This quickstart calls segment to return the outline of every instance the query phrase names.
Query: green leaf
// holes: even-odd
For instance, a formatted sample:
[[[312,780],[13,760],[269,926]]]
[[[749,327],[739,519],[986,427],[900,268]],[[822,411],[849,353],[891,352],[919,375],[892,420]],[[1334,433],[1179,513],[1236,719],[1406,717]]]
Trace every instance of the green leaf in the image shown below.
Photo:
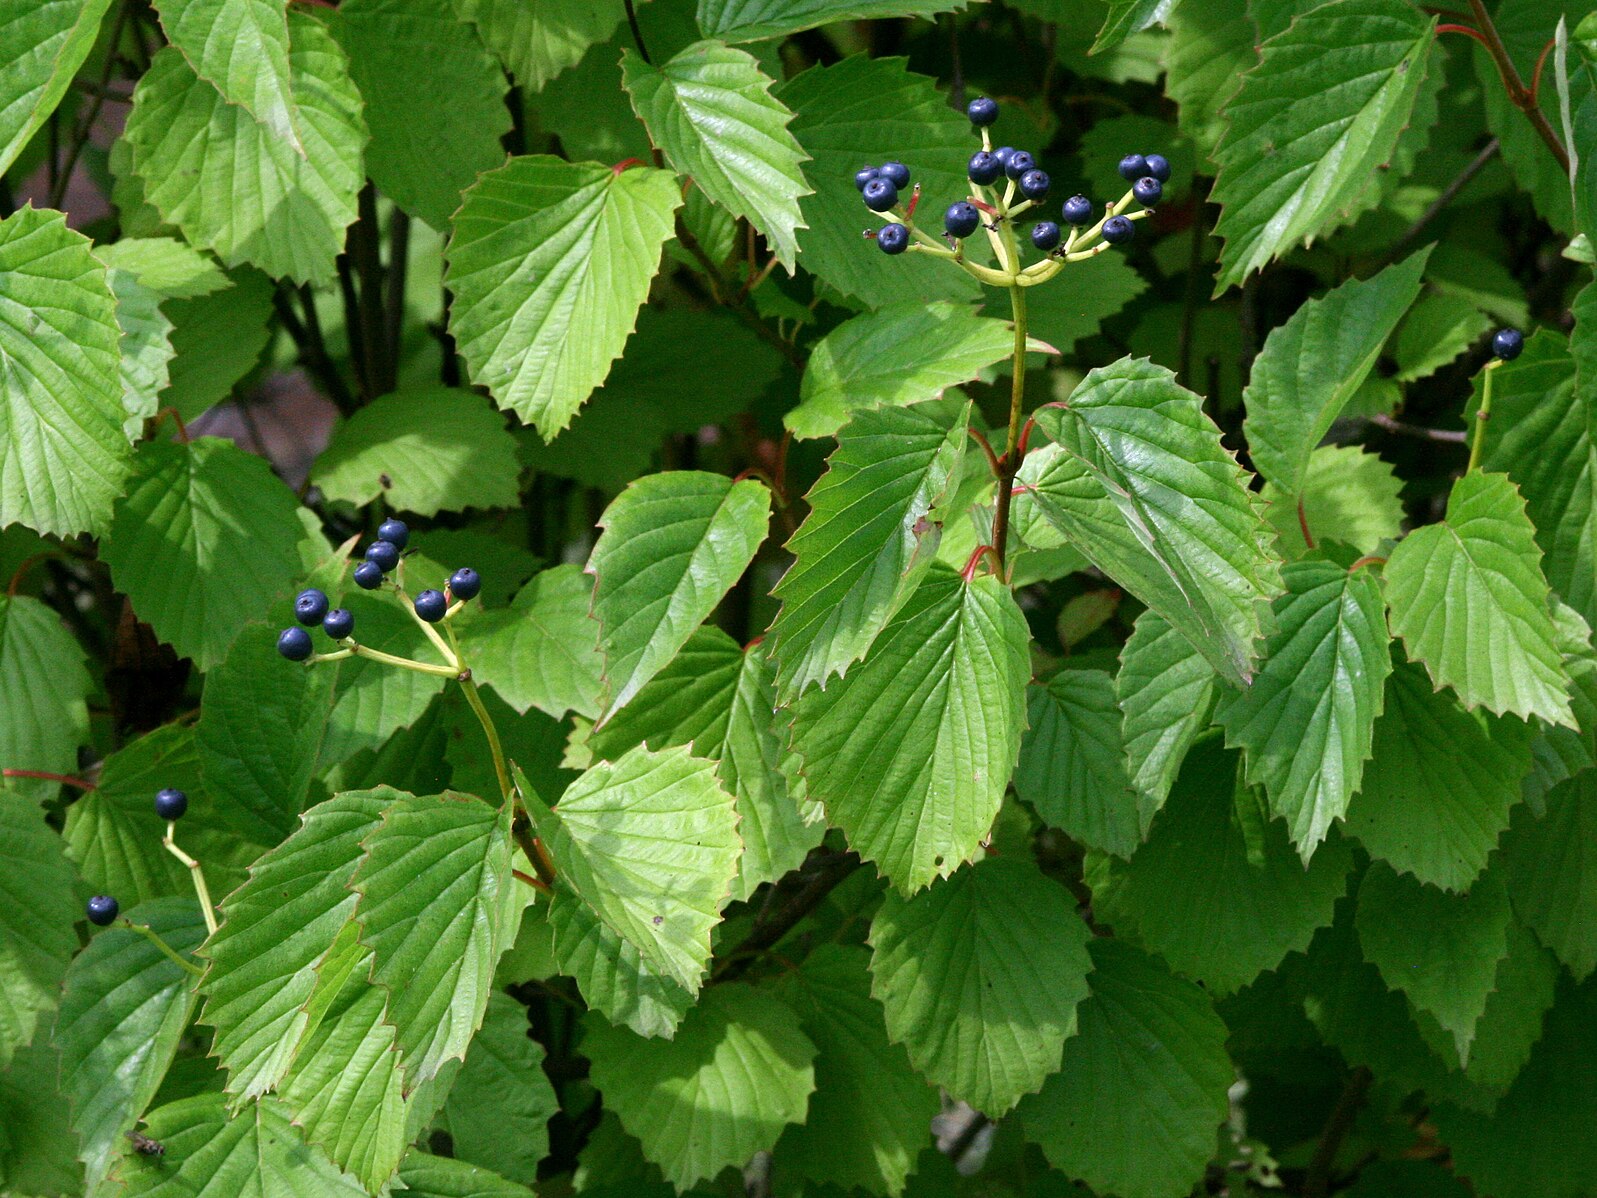
[[[778,261],[792,271],[798,250],[797,230],[803,226],[798,199],[812,193],[800,165],[808,159],[787,127],[794,115],[769,93],[773,83],[752,55],[714,40],[694,42],[657,68],[629,50],[622,51],[623,82],[638,115],[673,167],[700,187],[711,200],[747,220],[764,235]]]
[[[944,299],[973,300],[979,288],[963,271],[945,269],[948,264],[918,254],[889,258],[858,235],[871,221],[851,178],[863,163],[879,161],[890,150],[913,167],[915,178],[930,197],[964,196],[969,187],[964,168],[972,148],[969,123],[950,107],[933,79],[908,72],[906,60],[854,55],[834,64],[812,67],[776,88],[776,98],[797,114],[789,129],[812,160],[806,172],[815,192],[800,203],[806,229],[799,239],[804,265],[822,281],[874,310],[915,296],[926,302]],[[884,142],[883,114],[892,113],[891,143]],[[760,0],[785,14],[793,12],[793,5]]]
[[[1538,818],[1527,805],[1517,808],[1502,850],[1515,912],[1559,958],[1577,979],[1586,979],[1597,966],[1597,774],[1589,770],[1546,795],[1546,813]]]
[[[1192,140],[1205,160],[1209,159],[1225,130],[1224,107],[1238,89],[1242,75],[1256,64],[1259,35],[1245,0],[1208,0],[1204,3],[1183,5],[1170,14],[1170,36],[1165,49],[1165,92],[1178,106],[1178,123],[1182,133]]]
[[[381,498],[392,509],[427,516],[474,507],[514,507],[518,497],[517,444],[500,413],[469,391],[440,387],[427,387],[388,394],[358,410],[351,419],[339,426],[312,469],[311,480],[328,500],[362,506]]]
[[[306,536],[297,515],[299,500],[265,460],[219,438],[203,438],[189,443],[154,441],[141,445],[127,493],[117,504],[101,553],[118,590],[127,595],[137,613],[161,638],[205,671],[220,663],[245,626],[264,615],[289,579],[300,573],[300,542]]]
[[[372,138],[366,152],[367,169],[375,185],[402,209],[444,232],[465,191],[481,173],[499,166],[505,158],[500,139],[512,126],[503,74],[470,25],[457,18],[448,0],[356,0],[338,5],[331,30],[349,59],[349,72],[364,101],[364,117]],[[417,86],[416,67],[425,62],[426,85]]]
[[[1260,493],[1267,505],[1266,518],[1276,533],[1284,557],[1296,560],[1309,550],[1302,531],[1305,524],[1317,543],[1324,541],[1340,543],[1365,554],[1374,553],[1383,539],[1400,537],[1405,516],[1400,494],[1403,485],[1388,462],[1356,446],[1323,445],[1311,451],[1296,498],[1268,481]]]
[[[359,95],[348,76],[344,54],[322,24],[298,11],[289,13],[289,63],[303,151],[258,122],[194,72],[179,50],[171,47],[157,55],[136,88],[125,134],[133,150],[134,171],[145,185],[148,201],[195,246],[214,251],[228,267],[250,262],[272,276],[319,284],[331,280],[347,226],[357,218],[356,196],[363,179],[362,151],[366,138]],[[235,3],[259,3],[263,0],[228,0]]]
[[[586,1005],[618,1026],[624,1026],[644,1037],[670,1037],[694,1003],[694,994],[646,961],[636,946],[605,925],[587,904],[564,887],[557,887],[548,914],[554,957],[560,972],[575,979]]]
[[[365,853],[349,885],[360,898],[355,913],[362,943],[372,950],[371,980],[388,992],[386,1021],[394,1027],[407,1092],[436,1074],[445,1062],[463,1056],[484,1015],[498,958],[513,941],[523,903],[511,874],[510,805],[497,810],[478,799],[449,792],[442,796],[399,797],[385,808],[381,824],[365,835]]]
[[[243,267],[232,272],[233,284],[215,295],[169,301],[162,309],[173,322],[171,341],[175,356],[169,365],[170,382],[158,399],[163,406],[172,406],[188,421],[230,396],[235,386],[255,368],[271,337],[274,286],[269,278],[252,267]]]
[[[802,760],[808,800],[824,805],[828,823],[842,830],[850,845],[906,895],[950,874],[973,855],[992,826],[1017,758],[1024,725],[1029,631],[1009,589],[989,576],[965,583],[954,569],[935,564],[903,607],[884,629],[861,664],[826,690],[810,690],[796,705],[791,744]]]
[[[76,73],[91,52],[111,0],[7,0],[0,8],[0,28],[4,29],[6,53],[0,68],[0,174],[6,173],[65,96]]]
[[[1412,309],[1399,331],[1393,347],[1393,354],[1398,366],[1396,381],[1406,383],[1430,377],[1439,369],[1455,360],[1492,327],[1491,319],[1473,303],[1461,296],[1438,293],[1425,296]]]
[[[60,838],[45,822],[43,814],[30,799],[0,790],[0,1069],[10,1062],[14,1053],[33,1042],[36,1027],[56,1009],[61,981],[78,945],[74,925],[78,915],[75,878]]]
[[[370,659],[355,658],[338,663],[338,692],[320,751],[323,766],[347,759],[359,751],[378,751],[397,730],[410,727],[422,717],[449,681],[441,676],[394,668]],[[415,659],[438,660],[437,651],[425,637],[414,618],[401,610],[392,597],[355,590],[345,593],[341,603],[354,614],[359,643],[380,651]],[[437,577],[434,585],[442,585],[443,577]],[[427,540],[434,544],[436,535]]]
[[[0,1154],[0,1181],[10,1193],[61,1195],[84,1193],[86,1175],[75,1159],[79,1144],[69,1121],[70,1106],[58,1088],[59,1055],[42,1040],[18,1052],[6,1069],[0,1071]]]
[[[762,41],[837,22],[907,16],[928,18],[939,12],[962,10],[971,0],[698,0],[698,25],[706,35],[732,42]]]
[[[789,702],[813,682],[823,685],[865,654],[894,614],[914,592],[935,554],[939,527],[930,515],[955,485],[965,445],[970,407],[948,403],[860,412],[842,433],[824,474],[806,497],[809,513],[786,547],[796,560],[772,592],[783,604],[772,626],[772,656],[778,665],[778,694]]]
[[[182,53],[194,73],[213,86],[228,103],[240,106],[270,132],[302,154],[306,152],[299,133],[302,118],[296,106],[290,59],[290,31],[285,0],[154,0],[167,40]]]
[[[1039,427],[1072,457],[1037,464],[1036,473],[1021,475],[1049,519],[1098,566],[1159,613],[1198,648],[1222,676],[1235,683],[1249,680],[1268,602],[1278,589],[1276,562],[1267,554],[1265,529],[1234,457],[1222,446],[1218,429],[1203,411],[1201,398],[1176,384],[1173,373],[1146,360],[1124,360],[1090,372],[1065,403],[1045,406],[1034,415]]]
[[[174,326],[161,310],[159,293],[145,286],[130,272],[113,268],[108,271],[108,280],[116,300],[116,317],[120,332],[120,355],[119,376],[125,413],[123,429],[129,440],[137,440],[142,433],[144,422],[158,411],[160,393],[169,383],[169,363],[174,354],[170,339]]]
[[[559,720],[572,711],[589,720],[596,717],[600,708],[603,660],[598,652],[598,626],[589,616],[594,586],[577,565],[561,565],[535,575],[521,590],[510,608],[487,612],[463,631],[463,647],[477,680],[488,685],[519,713],[535,708]]]
[[[659,1166],[679,1192],[774,1147],[785,1125],[802,1122],[815,1084],[813,1063],[817,1048],[802,1031],[795,1011],[770,993],[737,983],[708,989],[670,1041],[646,1040],[591,1016],[584,1023],[583,1052],[590,1059],[592,1080],[625,1128],[642,1143],[645,1155]]]
[[[1039,819],[1088,847],[1128,858],[1143,839],[1156,806],[1132,789],[1122,737],[1122,716],[1116,700],[1114,679],[1104,670],[1068,669],[1060,671],[1046,686],[1028,687],[1028,725],[1013,780],[1016,794],[1036,810]]]
[[[1053,1166],[1099,1190],[1128,1198],[1181,1198],[1202,1180],[1228,1109],[1227,1094],[1236,1074],[1226,1050],[1226,1029],[1201,988],[1174,977],[1152,958],[1119,939],[1097,939],[1089,943],[1093,967],[1089,996],[1077,1007],[1078,1033],[1065,1042],[1062,1067],[1036,1096],[1023,1101],[1019,1113],[1024,1126]]]
[[[124,271],[134,276],[141,285],[156,292],[164,299],[184,299],[201,297],[223,291],[230,286],[228,278],[214,261],[185,243],[168,237],[125,237],[113,243],[96,246],[95,255],[111,269]]]
[[[1518,490],[1506,475],[1470,472],[1453,486],[1444,522],[1411,532],[1394,550],[1384,572],[1393,633],[1402,638],[1409,658],[1423,663],[1436,685],[1452,687],[1469,709],[1482,706],[1495,713],[1542,717],[1552,723],[1575,726],[1568,692],[1569,680],[1557,648],[1535,533]]]
[[[798,1012],[803,1030],[816,1045],[815,1086],[805,1121],[786,1130],[774,1153],[775,1158],[810,1182],[891,1194],[900,1194],[922,1148],[929,1143],[932,1117],[941,1109],[937,1091],[915,1074],[904,1048],[889,1041],[882,1007],[870,996],[869,955],[863,947],[823,943],[806,957],[801,967],[783,976],[780,993]]]
[[[128,469],[129,444],[122,434],[122,387],[118,374],[120,332],[106,268],[93,256],[88,239],[67,228],[63,214],[28,206],[0,221],[0,271],[7,283],[0,301],[0,360],[5,361],[5,383],[0,402],[0,527],[19,522],[42,533],[61,535],[104,530]]]
[[[1146,292],[1149,284],[1124,257],[1100,256],[1072,263],[1070,269],[1044,287],[1032,287],[1027,292],[1028,325],[1031,350],[1068,354],[1075,344],[1098,333],[1105,321],[1121,312]],[[1009,296],[994,288],[986,296],[983,312],[991,316],[1009,320],[1012,311]]]
[[[1240,91],[1225,105],[1229,125],[1214,155],[1220,169],[1212,197],[1224,207],[1215,231],[1226,240],[1216,294],[1314,235],[1360,198],[1378,167],[1387,162],[1411,116],[1426,74],[1435,21],[1401,0],[1333,0],[1297,17],[1291,25],[1262,44],[1260,64],[1244,77]]]
[[[1207,723],[1215,686],[1214,669],[1181,633],[1150,609],[1138,617],[1120,656],[1121,666],[1116,678],[1116,697],[1123,714],[1121,733],[1128,761],[1130,781],[1134,789],[1155,812],[1165,802],[1188,750]]]
[[[1476,1024],[1465,1075],[1473,1083],[1496,1095],[1505,1092],[1524,1066],[1543,1031],[1543,1016],[1553,1004],[1560,972],[1556,957],[1540,944],[1524,924],[1514,918],[1508,926],[1507,953],[1498,966],[1492,992],[1487,997],[1484,1013]],[[1428,1042],[1446,1049],[1450,1065],[1457,1056],[1448,1035],[1431,1019],[1435,1034],[1427,1034]]]
[[[1146,842],[1127,863],[1109,862],[1112,890],[1097,897],[1096,914],[1158,954],[1176,970],[1218,995],[1233,993],[1292,952],[1306,949],[1316,928],[1330,923],[1353,863],[1353,851],[1340,836],[1323,845],[1306,868],[1295,856],[1283,825],[1263,812],[1257,796],[1239,787],[1237,755],[1213,735],[1202,739],[1189,755],[1166,804],[1154,820]],[[1255,845],[1248,815],[1251,804],[1253,820],[1262,827],[1262,844]],[[1119,914],[1127,916],[1130,927],[1119,928]]]
[[[538,1166],[549,1150],[547,1121],[561,1109],[555,1093],[542,1068],[544,1049],[530,1037],[526,1009],[506,995],[499,993],[491,995],[483,1025],[473,1041],[444,1106],[455,1156],[460,1159],[482,1165],[507,1178],[534,1184]]]
[[[1386,683],[1384,707],[1375,724],[1371,763],[1346,814],[1347,828],[1374,857],[1423,882],[1446,890],[1461,891],[1479,874],[1506,827],[1530,763],[1530,735],[1518,721],[1465,711],[1450,693],[1435,690],[1421,666],[1399,661]]]
[[[947,389],[974,379],[984,369],[1010,356],[1014,349],[1014,332],[1010,322],[979,316],[971,308],[948,301],[910,301],[852,318],[835,328],[814,347],[804,372],[799,405],[783,416],[784,425],[800,438],[832,437],[863,409],[901,407],[940,397]]]
[[[748,567],[765,537],[770,517],[771,492],[757,480],[734,481],[724,476],[696,471],[676,471],[646,476],[630,485],[604,512],[587,571],[595,576],[593,615],[599,621],[606,690],[603,719],[624,707],[671,659]]]
[[[534,814],[558,874],[610,930],[635,947],[651,969],[696,993],[711,953],[710,935],[735,877],[741,848],[734,800],[717,782],[715,763],[692,756],[684,747],[654,752],[640,746],[612,762],[598,762],[568,789],[551,816]]]
[[[533,1198],[533,1191],[497,1176],[487,1170],[463,1161],[434,1156],[412,1149],[401,1164],[398,1178],[412,1198]]]
[[[576,5],[554,0],[452,0],[458,16],[475,24],[484,43],[502,60],[525,90],[536,93],[550,80],[581,60],[590,46],[607,41],[625,14],[620,0],[602,0]]]
[[[1311,454],[1372,370],[1384,344],[1417,297],[1430,252],[1423,250],[1367,279],[1347,281],[1323,296],[1304,303],[1286,323],[1271,331],[1254,365],[1243,397],[1248,415],[1244,427],[1255,468],[1283,492],[1294,497],[1303,491]],[[1341,5],[1358,4],[1364,0],[1340,0]]]
[[[1089,53],[1098,54],[1121,45],[1127,38],[1156,24],[1166,23],[1180,0],[1109,0],[1110,9]]]
[[[87,699],[94,687],[84,664],[84,650],[56,613],[40,601],[27,595],[0,595],[0,693],[18,698],[0,705],[0,764],[6,768],[70,774],[77,768],[79,746],[89,738]],[[27,793],[49,794],[57,788],[53,783],[16,778],[5,783]]]
[[[454,296],[449,325],[475,382],[487,387],[497,402],[550,439],[563,430],[620,355],[656,271],[682,198],[671,173],[642,167],[616,172],[596,164],[573,164],[548,156],[514,158],[500,169],[483,174],[465,194],[447,251],[445,283]]]
[[[1374,723],[1382,708],[1384,682],[1392,667],[1380,586],[1371,570],[1348,571],[1333,562],[1313,561],[1290,564],[1281,572],[1288,591],[1275,605],[1278,629],[1270,638],[1264,667],[1249,689],[1224,695],[1216,711],[1229,745],[1244,748],[1249,781],[1264,785],[1272,811],[1286,820],[1291,837],[1306,864],[1332,824],[1344,816],[1371,754]]]
[[[1059,1067],[1062,1044],[1076,1031],[1078,1004],[1087,995],[1088,933],[1069,893],[1022,858],[990,856],[907,900],[889,891],[870,928],[872,993],[884,1006],[888,1036],[905,1047],[917,1070],[955,1096],[994,1118],[1009,1110],[1025,1094],[1035,1092]]]

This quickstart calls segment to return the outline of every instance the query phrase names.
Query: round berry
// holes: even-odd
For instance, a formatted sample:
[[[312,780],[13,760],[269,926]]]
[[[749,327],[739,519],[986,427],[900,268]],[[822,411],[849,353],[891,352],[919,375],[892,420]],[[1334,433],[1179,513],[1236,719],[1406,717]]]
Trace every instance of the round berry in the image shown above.
[[[862,192],[868,183],[879,176],[879,168],[872,166],[867,166],[859,169],[854,176],[855,187]]]
[[[1062,215],[1066,223],[1076,226],[1081,226],[1091,223],[1092,219],[1093,205],[1085,195],[1077,194],[1066,200],[1062,207]]]
[[[101,927],[108,926],[116,919],[120,909],[117,900],[113,897],[105,895],[97,895],[90,898],[86,905],[86,915],[90,922]]]
[[[381,585],[383,578],[383,572],[380,566],[375,562],[369,560],[358,563],[353,572],[354,580],[359,587],[366,590],[375,590]]]
[[[879,169],[880,176],[891,182],[896,188],[901,190],[909,186],[911,177],[909,168],[905,164],[891,160],[881,165]]]
[[[1005,173],[1012,179],[1019,179],[1028,172],[1036,168],[1033,156],[1029,152],[1022,150],[1013,150],[1005,164]]]
[[[1168,183],[1171,177],[1171,167],[1169,162],[1162,154],[1146,154],[1144,158],[1147,169],[1146,173],[1161,183]]]
[[[388,518],[381,523],[377,532],[377,539],[391,544],[397,549],[403,550],[408,545],[409,531],[408,526],[402,521],[395,518]]]
[[[885,225],[877,232],[876,241],[879,248],[888,255],[897,255],[906,251],[909,244],[909,232],[904,225],[894,222]]]
[[[978,127],[988,127],[995,123],[999,115],[999,104],[990,98],[983,96],[972,100],[967,106],[967,115],[971,123]]]
[[[1512,361],[1521,355],[1524,345],[1524,336],[1518,329],[1505,328],[1498,331],[1492,339],[1492,351],[1495,358],[1505,361]]]
[[[1145,206],[1151,206],[1158,203],[1162,195],[1162,185],[1158,179],[1151,176],[1147,176],[1137,180],[1132,187],[1133,195],[1137,202]]]
[[[447,601],[442,592],[432,589],[422,590],[415,598],[414,605],[415,612],[424,622],[435,623],[442,619],[447,609]]]
[[[1006,168],[1011,157],[1017,152],[1013,147],[1007,146],[1001,146],[992,152],[1002,165]]]
[[[1127,217],[1118,215],[1107,219],[1103,224],[1102,233],[1103,239],[1110,244],[1121,244],[1131,241],[1135,234],[1135,226]]]
[[[975,232],[980,223],[980,213],[970,202],[960,201],[950,206],[945,213],[944,221],[946,232],[957,238],[965,238]]]
[[[876,212],[884,212],[893,208],[898,203],[898,189],[889,179],[880,176],[867,183],[862,192],[863,199],[868,208]]]
[[[1039,169],[1032,169],[1019,178],[1019,189],[1022,195],[1027,199],[1040,202],[1046,198],[1051,184],[1050,177],[1043,171]]]
[[[468,601],[476,597],[481,591],[481,579],[477,571],[467,566],[453,572],[448,582],[449,592],[454,598]]]
[[[186,794],[181,789],[165,788],[158,791],[154,799],[154,808],[157,815],[163,820],[174,821],[182,817],[187,810],[188,802]]]
[[[374,563],[385,574],[390,572],[396,568],[400,559],[400,553],[398,547],[391,542],[384,540],[378,540],[369,546],[365,553],[365,559],[369,562]]]
[[[328,595],[318,589],[311,588],[301,592],[295,599],[295,615],[299,623],[308,627],[313,627],[321,623],[329,607]]]
[[[328,636],[335,640],[341,640],[352,635],[355,622],[354,614],[346,609],[334,609],[328,613],[323,625],[324,630]]]
[[[1118,166],[1118,173],[1129,182],[1150,174],[1146,158],[1141,154],[1131,154],[1122,158]]]
[[[295,626],[282,630],[277,641],[278,652],[290,661],[303,661],[310,657],[313,651],[310,635],[304,628]]]
[[[1050,221],[1037,222],[1031,232],[1031,241],[1037,249],[1045,252],[1053,250],[1061,241],[1061,230],[1057,223]]]
[[[996,182],[1003,173],[1003,163],[994,152],[983,150],[972,155],[968,163],[967,172],[969,179],[974,183],[985,186]]]

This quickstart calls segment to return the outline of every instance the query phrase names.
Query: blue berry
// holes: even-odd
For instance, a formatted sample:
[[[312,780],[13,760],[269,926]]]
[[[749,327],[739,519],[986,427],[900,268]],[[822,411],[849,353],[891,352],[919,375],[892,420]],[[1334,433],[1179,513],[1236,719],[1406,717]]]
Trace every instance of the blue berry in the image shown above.
[[[967,172],[969,179],[974,183],[985,186],[996,182],[1003,173],[1003,163],[994,152],[983,150],[972,155],[968,163]]]
[[[1121,244],[1131,241],[1135,234],[1135,226],[1127,217],[1117,215],[1105,221],[1102,228],[1103,239],[1110,244]]]
[[[477,571],[467,566],[455,571],[450,577],[448,584],[450,594],[457,599],[469,601],[477,596],[481,590],[481,579]]]
[[[1013,147],[1007,146],[1002,146],[993,151],[993,155],[999,160],[1002,165],[1006,168],[1011,157],[1017,152]]]
[[[975,232],[980,223],[980,213],[970,202],[960,201],[950,206],[945,213],[944,221],[946,232],[957,238],[965,238]]]
[[[402,521],[395,518],[388,518],[381,523],[377,532],[377,539],[391,544],[397,549],[403,550],[408,545],[409,530],[407,525]]]
[[[309,633],[304,628],[295,626],[282,630],[277,641],[278,652],[290,661],[304,661],[313,653],[313,647]]]
[[[1027,199],[1039,202],[1046,198],[1051,185],[1050,177],[1043,171],[1039,169],[1031,169],[1019,178],[1019,189],[1022,195]]]
[[[884,225],[877,233],[876,241],[879,248],[888,255],[896,255],[905,252],[909,244],[909,232],[904,225],[895,222]]]
[[[999,107],[996,101],[984,96],[972,100],[967,106],[967,115],[971,123],[978,127],[988,127],[995,123],[999,115]]]
[[[313,627],[321,623],[329,607],[328,595],[318,589],[311,588],[301,592],[295,599],[295,617],[302,625]]]
[[[1505,328],[1498,331],[1492,339],[1492,351],[1495,358],[1505,361],[1512,361],[1521,355],[1524,345],[1524,336],[1518,329]]]
[[[1157,154],[1147,154],[1144,159],[1147,170],[1147,174],[1162,183],[1168,183],[1171,177],[1171,165],[1163,155]]]
[[[335,640],[341,640],[352,635],[355,622],[354,614],[346,609],[334,609],[327,614],[323,627],[328,636]]]
[[[1031,241],[1037,249],[1045,252],[1053,250],[1061,241],[1061,230],[1057,223],[1050,221],[1037,222],[1031,232]]]
[[[1005,163],[1005,173],[1012,179],[1018,179],[1035,168],[1035,162],[1033,157],[1029,152],[1022,150],[1013,150]]]
[[[86,905],[86,915],[90,922],[98,926],[106,927],[116,919],[120,909],[117,900],[113,897],[105,895],[97,895],[90,898]]]
[[[911,177],[909,169],[905,164],[894,161],[883,163],[878,169],[881,177],[886,179],[892,183],[894,187],[901,190],[909,186]]]
[[[1091,223],[1092,219],[1093,205],[1085,195],[1077,194],[1066,200],[1062,207],[1062,216],[1067,223],[1076,226],[1082,226]]]
[[[365,559],[369,562],[374,563],[385,574],[390,572],[396,568],[399,562],[400,554],[398,547],[391,542],[384,540],[378,540],[368,547],[365,553]]]
[[[187,810],[188,802],[186,794],[181,789],[165,788],[158,791],[154,799],[154,808],[157,815],[163,820],[174,821],[182,817]]]
[[[442,592],[432,589],[422,590],[414,599],[414,608],[417,614],[424,622],[435,623],[442,619],[447,609],[447,601]]]
[[[1131,154],[1122,158],[1118,166],[1118,172],[1126,181],[1132,181],[1149,174],[1147,159],[1141,154]]]
[[[353,572],[354,580],[359,587],[366,590],[375,590],[381,585],[383,578],[383,570],[377,563],[369,560],[358,563]]]
[[[876,212],[886,212],[898,203],[898,192],[896,187],[889,179],[879,176],[866,184],[862,191],[862,196],[867,207]]]
[[[1137,202],[1145,206],[1151,206],[1158,203],[1162,195],[1162,185],[1159,180],[1150,176],[1138,179],[1132,186],[1133,195]]]
[[[872,166],[866,166],[855,172],[854,179],[855,185],[858,190],[863,191],[866,185],[872,180],[879,176],[879,168]]]

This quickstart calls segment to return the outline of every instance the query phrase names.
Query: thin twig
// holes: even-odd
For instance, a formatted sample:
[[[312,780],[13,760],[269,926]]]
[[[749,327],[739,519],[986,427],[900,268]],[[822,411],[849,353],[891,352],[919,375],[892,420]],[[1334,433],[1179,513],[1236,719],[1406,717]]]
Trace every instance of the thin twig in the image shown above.
[[[624,0],[625,10],[632,36],[640,56],[646,64],[652,65],[653,61],[645,43],[638,20],[633,0]]]
[[[831,891],[862,865],[860,859],[852,853],[837,853],[818,849],[798,872],[799,881],[786,900],[779,905],[773,902],[763,911],[749,934],[725,957],[712,976],[714,982],[730,981],[742,975],[763,954],[778,943],[799,923],[825,900]]]
[[[392,383],[387,376],[388,358],[384,336],[386,324],[383,302],[382,268],[379,250],[380,239],[375,188],[368,182],[359,193],[358,205],[359,217],[351,232],[351,252],[359,283],[359,336],[369,389],[367,399],[373,399],[392,390]]]
[[[1462,444],[1468,440],[1467,435],[1464,431],[1442,430],[1414,425],[1399,421],[1388,415],[1379,413],[1370,417],[1371,423],[1390,433],[1439,442]]]
[[[1371,1085],[1372,1075],[1369,1069],[1361,1066],[1353,1070],[1336,1105],[1328,1119],[1306,1172],[1302,1193],[1305,1198],[1326,1198],[1330,1190],[1331,1177],[1337,1154],[1354,1121]]]
[[[117,53],[131,0],[120,0],[110,33],[105,63],[89,108],[75,131],[65,164],[60,171],[50,195],[50,207],[60,208],[77,161],[92,132],[93,126],[104,104],[107,89],[118,58]]]
[[[274,294],[274,305],[280,321],[298,350],[301,362],[318,380],[343,413],[348,414],[355,408],[354,398],[328,353],[315,312],[315,303],[308,287],[301,289],[300,295],[308,320],[302,321],[294,309],[292,293],[280,282]]]
[[[1384,261],[1395,261],[1403,249],[1417,238],[1420,234],[1496,156],[1502,147],[1499,139],[1493,137],[1482,149],[1459,173],[1396,241]]]
[[[388,354],[388,375],[391,387],[396,386],[402,354],[410,226],[410,216],[396,206],[391,213],[389,236],[389,259],[385,277],[386,290],[385,313],[385,341]]]
[[[683,220],[679,216],[676,230],[679,241],[699,263],[709,276],[717,299],[755,333],[774,347],[795,367],[803,368],[805,357],[789,342],[768,326],[753,309],[745,296],[740,298]]]
[[[1483,0],[1468,0],[1482,39],[1480,39],[1494,61],[1510,101],[1523,112],[1556,159],[1565,176],[1569,173],[1570,164],[1568,154],[1540,108],[1536,99],[1524,83],[1516,68]]]
[[[24,769],[6,768],[0,771],[0,776],[8,778],[21,778],[50,781],[72,786],[87,793],[96,789],[95,784],[79,777],[49,772]]]

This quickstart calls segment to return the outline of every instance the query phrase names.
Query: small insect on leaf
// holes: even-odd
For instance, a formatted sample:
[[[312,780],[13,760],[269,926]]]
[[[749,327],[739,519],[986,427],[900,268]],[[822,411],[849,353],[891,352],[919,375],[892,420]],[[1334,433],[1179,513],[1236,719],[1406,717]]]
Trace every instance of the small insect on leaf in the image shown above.
[[[162,1143],[135,1131],[128,1131],[125,1135],[131,1142],[136,1153],[143,1156],[158,1158],[164,1156],[166,1149]]]

